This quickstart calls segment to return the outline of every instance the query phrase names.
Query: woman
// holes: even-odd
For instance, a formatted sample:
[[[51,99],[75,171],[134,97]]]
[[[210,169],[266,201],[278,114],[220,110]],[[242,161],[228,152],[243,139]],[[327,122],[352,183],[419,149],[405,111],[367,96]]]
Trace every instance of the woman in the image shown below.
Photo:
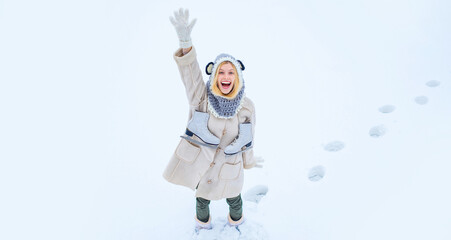
[[[243,169],[249,169],[255,166],[262,167],[256,163],[263,160],[256,160],[253,155],[252,142],[255,123],[254,105],[250,99],[244,96],[245,83],[242,74],[244,65],[229,54],[220,54],[214,62],[210,62],[205,69],[210,78],[206,85],[202,78],[202,74],[196,58],[196,50],[192,45],[190,35],[196,20],[189,22],[189,12],[181,9],[174,13],[175,17],[170,19],[175,28],[180,41],[180,48],[175,52],[174,57],[179,69],[186,91],[190,107],[190,119],[187,129],[175,151],[163,175],[169,182],[188,187],[196,191],[196,214],[195,218],[197,229],[211,229],[211,219],[209,211],[210,200],[217,200],[226,198],[229,205],[229,213],[228,220],[230,225],[237,226],[243,222],[241,191],[243,184]]]

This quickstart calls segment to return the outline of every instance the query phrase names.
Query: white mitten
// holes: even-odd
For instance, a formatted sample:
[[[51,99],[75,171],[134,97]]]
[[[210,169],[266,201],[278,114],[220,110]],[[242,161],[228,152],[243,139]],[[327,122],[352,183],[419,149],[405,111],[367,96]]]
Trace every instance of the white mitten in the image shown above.
[[[190,36],[192,29],[195,24],[197,19],[193,19],[189,24],[189,12],[186,8],[184,12],[182,8],[180,8],[178,12],[176,10],[174,13],[175,19],[171,15],[170,20],[171,22],[174,26],[178,36],[181,48],[188,48],[192,46],[191,38]]]

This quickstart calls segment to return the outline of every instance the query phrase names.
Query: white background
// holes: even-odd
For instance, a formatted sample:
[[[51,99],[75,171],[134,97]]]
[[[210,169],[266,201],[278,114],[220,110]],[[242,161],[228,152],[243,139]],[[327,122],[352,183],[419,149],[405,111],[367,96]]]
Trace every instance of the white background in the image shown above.
[[[187,7],[198,20],[191,35],[202,68],[222,52],[230,53],[245,64],[246,95],[255,102],[257,117],[255,153],[265,159],[264,168],[246,171],[244,191],[257,184],[268,185],[269,191],[258,207],[259,216],[249,220],[261,224],[271,239],[451,239],[450,173],[451,162],[451,65],[451,3],[447,1],[235,1],[86,1],[20,1],[0,0],[0,239],[188,239],[194,223],[195,202],[193,191],[169,184],[162,177],[162,173],[186,126],[188,107],[182,83],[172,55],[178,46],[177,36],[168,18],[178,7]],[[312,182],[308,179],[309,169],[319,164],[327,171],[322,181]],[[228,212],[225,200],[212,203],[212,217],[224,218]],[[335,140],[345,142],[345,148],[338,152],[326,152],[323,145]],[[368,129],[382,124],[387,128],[387,133],[379,138],[369,137]],[[386,103],[397,107],[393,113],[383,114],[377,110]],[[415,104],[414,97],[425,95],[430,101],[425,105]],[[424,84],[431,80],[440,81],[440,85],[432,89]]]

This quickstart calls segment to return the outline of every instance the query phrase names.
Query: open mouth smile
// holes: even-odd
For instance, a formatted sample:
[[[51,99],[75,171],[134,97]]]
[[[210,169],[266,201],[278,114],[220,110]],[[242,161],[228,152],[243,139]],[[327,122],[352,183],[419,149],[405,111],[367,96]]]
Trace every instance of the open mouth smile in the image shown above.
[[[231,81],[221,81],[221,85],[223,89],[227,89],[230,88],[231,84]]]

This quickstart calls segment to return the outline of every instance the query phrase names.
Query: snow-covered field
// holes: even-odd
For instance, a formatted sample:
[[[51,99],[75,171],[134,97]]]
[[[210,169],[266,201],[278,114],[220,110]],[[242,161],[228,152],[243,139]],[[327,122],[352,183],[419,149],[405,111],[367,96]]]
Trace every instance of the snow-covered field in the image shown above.
[[[451,240],[451,28],[451,1],[274,1],[146,1],[140,0],[22,1],[0,0],[0,240],[31,239],[123,240],[140,239],[295,239],[321,240],[422,239]],[[257,117],[255,153],[265,159],[264,168],[245,171],[244,210],[247,221],[237,230],[226,225],[228,207],[225,200],[210,203],[214,229],[194,234],[195,197],[191,190],[167,183],[162,177],[162,173],[186,126],[188,109],[184,88],[172,55],[178,46],[177,36],[168,18],[178,7],[187,7],[198,20],[192,34],[200,65],[204,66],[222,52],[230,53],[245,64],[246,94],[255,102]]]

